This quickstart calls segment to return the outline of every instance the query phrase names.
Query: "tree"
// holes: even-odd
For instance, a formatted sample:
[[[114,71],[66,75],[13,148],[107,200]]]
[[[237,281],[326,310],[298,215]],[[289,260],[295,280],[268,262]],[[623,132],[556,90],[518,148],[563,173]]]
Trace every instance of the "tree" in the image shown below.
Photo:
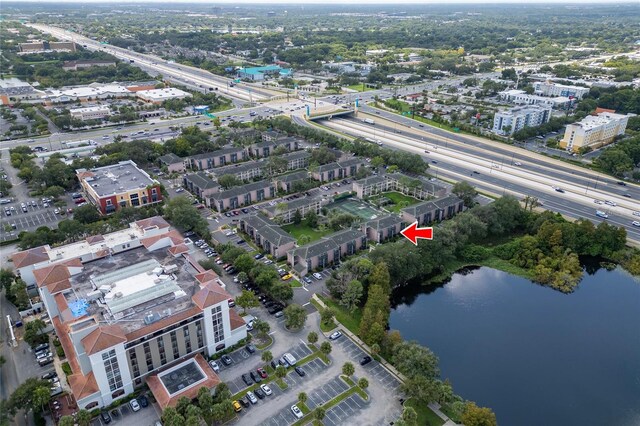
[[[240,272],[239,272],[237,276],[239,283],[245,283],[247,280],[248,282],[248,276],[246,272],[242,271]]]
[[[98,211],[95,206],[91,204],[87,204],[86,206],[77,207],[74,211],[74,219],[79,222],[85,224],[92,223],[98,221],[101,217]]]
[[[461,418],[462,422],[465,426],[497,426],[497,420],[495,414],[488,408],[483,407],[479,407],[473,402],[468,402],[465,406],[465,408]]]
[[[240,296],[238,296],[234,299],[237,305],[243,308],[244,313],[246,313],[247,309],[258,307],[260,303],[258,298],[253,291],[247,290],[243,290]]]
[[[191,203],[187,197],[183,196],[179,196],[171,199],[165,206],[165,217],[176,227],[184,231],[192,230],[206,240],[210,240],[210,235],[206,219],[201,216],[196,208]]]
[[[369,345],[382,342],[390,313],[389,295],[385,293],[382,287],[378,285],[374,285],[369,287],[368,297],[363,311],[363,315],[360,324],[360,335],[365,342]]]
[[[177,413],[184,417],[186,417],[187,411],[188,409],[191,405],[191,401],[188,397],[184,396],[180,398],[179,398],[176,405],[176,409]]]
[[[284,309],[285,324],[287,328],[294,329],[299,329],[303,327],[306,321],[307,317],[307,312],[301,305],[297,304],[291,304]]]
[[[44,341],[48,341],[48,337],[42,331],[47,327],[44,321],[40,319],[36,319],[25,324],[25,332],[23,338],[30,346],[34,347],[43,342]]]
[[[343,294],[340,300],[340,304],[346,307],[351,313],[355,309],[360,302],[363,294],[363,287],[360,281],[353,279],[355,280],[350,281],[345,292]]]
[[[323,354],[327,356],[331,353],[332,349],[332,344],[326,341],[320,345],[320,350]]]
[[[345,362],[343,365],[342,370],[342,374],[343,374],[348,377],[350,377],[355,373],[355,369],[353,364],[350,362]]]
[[[300,392],[298,395],[298,402],[302,404],[303,404],[307,401],[308,397],[306,393],[304,392]]]
[[[75,426],[75,420],[72,416],[68,415],[61,417],[57,424],[60,426]]]
[[[330,327],[334,325],[335,325],[334,320],[335,313],[333,309],[329,307],[325,308],[320,311],[320,315],[321,323],[326,327]]]
[[[40,411],[44,411],[44,407],[48,404],[51,398],[51,392],[49,387],[41,386],[34,389],[33,400],[33,408],[38,407]]]
[[[225,382],[220,382],[216,387],[214,393],[214,403],[219,403],[231,397],[231,392],[228,386]]]
[[[403,409],[402,416],[402,420],[404,420],[407,424],[408,425],[415,425],[417,424],[417,420],[418,418],[417,413],[413,407],[405,405]]]
[[[263,362],[268,363],[272,361],[273,360],[273,356],[271,352],[272,351],[266,350],[262,352],[261,358]]]
[[[250,271],[255,265],[255,260],[253,256],[247,253],[244,253],[235,258],[233,262],[234,267],[240,271],[242,271],[246,273]]]
[[[0,269],[0,284],[7,294],[8,293],[12,284],[16,277],[14,273],[11,270],[2,268],[4,269]]]
[[[315,210],[310,210],[306,213],[305,218],[307,225],[311,228],[316,228],[318,225],[318,218],[317,214]]]
[[[89,411],[88,411],[84,409],[80,409],[76,414],[75,419],[76,419],[76,423],[80,426],[89,426],[91,422],[92,417]]]
[[[267,335],[268,334],[270,330],[270,326],[268,322],[261,320],[255,320],[254,323],[254,327],[257,331],[259,335],[263,337]]]
[[[477,192],[474,187],[465,181],[460,181],[453,185],[452,193],[459,197],[459,198],[463,200],[465,206],[470,207],[474,205],[474,199],[477,194]]]
[[[379,285],[387,294],[391,294],[391,287],[389,270],[387,265],[383,260],[374,264],[368,276],[368,280],[369,286]]]
[[[299,225],[302,221],[303,218],[301,213],[299,209],[296,209],[296,210],[293,217],[293,223],[297,225]]]
[[[326,410],[322,407],[317,407],[314,412],[314,418],[317,420],[321,422],[324,418],[326,414]]]
[[[313,345],[314,344],[318,341],[318,335],[315,331],[311,331],[308,335],[307,338],[308,342]]]
[[[7,407],[10,413],[15,414],[16,410],[23,409],[27,411],[31,409],[37,409],[41,408],[41,401],[36,399],[36,390],[40,388],[44,388],[49,392],[50,384],[48,381],[35,378],[29,378],[14,390],[9,399]]]
[[[439,399],[439,391],[440,389],[436,381],[432,380],[420,375],[419,372],[413,376],[406,379],[402,386],[403,390],[408,397],[414,398],[420,402],[426,404]]]
[[[281,365],[278,365],[276,368],[275,373],[276,377],[281,378],[281,379],[285,377],[287,373],[285,367]]]
[[[238,186],[242,184],[242,180],[241,180],[234,175],[228,174],[227,174],[220,176],[218,179],[218,183],[226,190],[231,188],[235,186]]]
[[[270,293],[273,298],[280,301],[287,301],[293,298],[293,291],[291,287],[286,283],[281,282],[277,282],[276,284],[271,287]]]
[[[213,411],[214,399],[209,389],[203,386],[198,390],[198,394],[197,398],[198,404],[201,409],[203,419],[207,425],[211,424],[213,421]]]
[[[303,246],[311,242],[311,236],[307,234],[301,234],[297,241],[298,245],[299,246]]]
[[[369,383],[367,379],[363,377],[358,380],[358,385],[361,389],[365,390],[364,389],[368,388],[369,384]]]
[[[439,376],[438,359],[436,355],[429,349],[414,341],[410,342],[405,341],[398,344],[393,348],[392,357],[393,363],[397,369],[408,377],[413,377],[418,375],[426,378],[432,380]]]

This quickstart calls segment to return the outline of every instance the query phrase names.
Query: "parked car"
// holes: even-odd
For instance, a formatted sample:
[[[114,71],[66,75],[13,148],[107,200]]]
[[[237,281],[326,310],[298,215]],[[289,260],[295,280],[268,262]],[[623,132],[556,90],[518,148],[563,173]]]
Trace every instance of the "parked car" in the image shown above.
[[[132,399],[129,403],[132,410],[135,412],[139,411],[141,409],[140,405],[136,399]]]
[[[209,360],[209,364],[214,371],[216,373],[220,371],[220,368],[218,364],[215,360],[211,360],[210,362]]]
[[[306,376],[306,372],[300,367],[295,367],[295,370],[297,374],[301,377],[302,377]]]
[[[249,400],[252,404],[256,404],[258,401],[258,400],[253,392],[249,391],[247,392],[247,396]]]
[[[264,399],[265,397],[265,395],[261,388],[257,388],[254,390],[254,394],[260,399]]]
[[[261,378],[256,372],[252,371],[248,374],[250,374],[252,380],[256,383],[260,383],[262,380]]]
[[[108,424],[111,422],[111,416],[106,412],[101,412],[100,415],[100,417],[103,423]]]
[[[339,331],[337,331],[333,333],[329,336],[330,341],[331,340],[335,340],[342,336],[342,333]]]
[[[142,408],[146,408],[149,405],[148,400],[145,395],[141,395],[138,399],[139,403]]]
[[[304,282],[308,284],[312,284],[312,281],[309,276],[304,276],[303,279]]]
[[[233,362],[233,360],[227,355],[223,355],[221,358],[222,363],[226,365],[227,366],[231,365]]]
[[[303,413],[302,412],[297,406],[298,405],[292,405],[291,408],[291,410],[295,417],[299,419],[303,417]]]
[[[322,280],[322,275],[316,272],[317,273],[313,273],[313,277],[317,280]]]
[[[280,318],[284,316],[284,313],[281,309],[280,311],[277,311],[274,315],[275,318]]]
[[[372,359],[369,355],[365,356],[360,360],[360,365],[363,366],[371,362],[372,360]]]
[[[242,374],[242,376],[241,376],[243,381],[247,386],[251,386],[253,383],[253,382],[250,375],[248,374]]]
[[[240,404],[237,400],[234,400],[232,403],[233,407],[235,412],[240,412],[242,410],[242,406]]]
[[[256,352],[256,348],[253,344],[249,344],[245,346],[245,349],[251,354],[255,353]]]
[[[270,387],[266,384],[261,384],[260,387],[264,393],[265,395],[270,396],[272,393],[272,391]]]
[[[256,371],[259,376],[264,379],[268,377],[268,375],[264,369],[262,368],[258,368]]]

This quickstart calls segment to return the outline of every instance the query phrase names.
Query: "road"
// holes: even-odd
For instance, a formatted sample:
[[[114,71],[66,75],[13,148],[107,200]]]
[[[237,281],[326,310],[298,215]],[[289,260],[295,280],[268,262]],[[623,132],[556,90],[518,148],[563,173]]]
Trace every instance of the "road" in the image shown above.
[[[282,94],[282,93],[251,84],[241,83],[235,84],[232,79],[216,75],[204,70],[168,61],[156,56],[138,53],[130,50],[102,43],[69,31],[51,26],[40,24],[24,24],[43,33],[52,35],[61,40],[73,41],[90,50],[97,50],[106,52],[122,60],[130,63],[144,70],[167,77],[196,90],[215,90],[225,96],[235,100],[251,102],[268,99],[273,96]]]

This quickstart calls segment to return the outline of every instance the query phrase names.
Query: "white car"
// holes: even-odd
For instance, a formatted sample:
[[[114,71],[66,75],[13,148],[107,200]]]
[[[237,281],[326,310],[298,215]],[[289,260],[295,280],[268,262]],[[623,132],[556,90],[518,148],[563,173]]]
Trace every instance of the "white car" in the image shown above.
[[[634,211],[632,214],[635,216],[639,216],[640,218],[640,211]]]
[[[211,367],[216,373],[220,371],[220,370],[219,366],[215,360],[212,360],[208,362]]]
[[[522,166],[522,163],[518,162],[515,162],[514,165],[518,166]]]
[[[270,396],[272,393],[272,391],[270,387],[266,384],[261,384],[260,387],[265,394],[265,395]]]
[[[640,221],[633,221],[632,224],[633,226],[640,227]]]
[[[296,418],[300,419],[303,417],[303,413],[302,412],[297,406],[298,405],[292,405],[291,408],[292,413],[296,416]]]
[[[322,275],[316,272],[317,273],[313,273],[313,277],[318,280],[321,280],[322,279]]]
[[[600,200],[594,200],[594,203],[602,205],[604,204],[604,201]]]
[[[339,331],[337,331],[333,333],[329,336],[330,341],[331,340],[335,340],[342,336],[342,333]]]
[[[258,401],[256,396],[255,396],[253,392],[249,391],[248,390],[247,394],[246,394],[249,400],[252,404],[257,404]]]
[[[129,403],[131,407],[131,409],[135,412],[139,411],[141,408],[137,400],[136,399],[132,399]]]
[[[605,204],[611,206],[615,207],[616,206],[618,205],[615,202],[607,200],[605,200]]]
[[[178,188],[177,188],[175,192],[178,193],[180,193],[184,191],[184,188],[180,187]]]

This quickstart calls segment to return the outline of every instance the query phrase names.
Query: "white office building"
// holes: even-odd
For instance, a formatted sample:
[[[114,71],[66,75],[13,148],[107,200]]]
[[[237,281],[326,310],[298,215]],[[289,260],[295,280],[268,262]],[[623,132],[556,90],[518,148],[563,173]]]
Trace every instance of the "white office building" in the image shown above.
[[[497,111],[494,118],[493,132],[500,135],[512,134],[526,127],[536,127],[549,121],[551,114],[551,108],[547,106],[534,105],[526,106],[516,107],[506,111]],[[508,132],[504,129],[508,126]]]
[[[564,148],[570,151],[577,152],[583,147],[597,148],[612,142],[618,136],[624,134],[628,121],[634,114],[623,115],[608,111],[604,111],[597,114],[588,116],[579,122],[567,125],[564,136],[560,143],[560,147]]]
[[[99,120],[104,118],[110,116],[111,112],[110,108],[107,106],[95,106],[91,107],[78,108],[70,109],[70,114],[73,118],[85,121],[88,120]]]
[[[554,109],[564,109],[568,108],[572,105],[573,100],[566,96],[550,97],[546,97],[528,94],[523,90],[512,89],[505,91],[499,93],[500,99],[511,103],[522,105],[540,105],[544,107],[550,107]]]
[[[533,85],[535,95],[555,97],[559,96],[566,97],[570,97],[578,99],[582,99],[584,95],[588,93],[590,89],[588,87],[572,86],[555,83],[548,81],[543,82],[535,82]]]

